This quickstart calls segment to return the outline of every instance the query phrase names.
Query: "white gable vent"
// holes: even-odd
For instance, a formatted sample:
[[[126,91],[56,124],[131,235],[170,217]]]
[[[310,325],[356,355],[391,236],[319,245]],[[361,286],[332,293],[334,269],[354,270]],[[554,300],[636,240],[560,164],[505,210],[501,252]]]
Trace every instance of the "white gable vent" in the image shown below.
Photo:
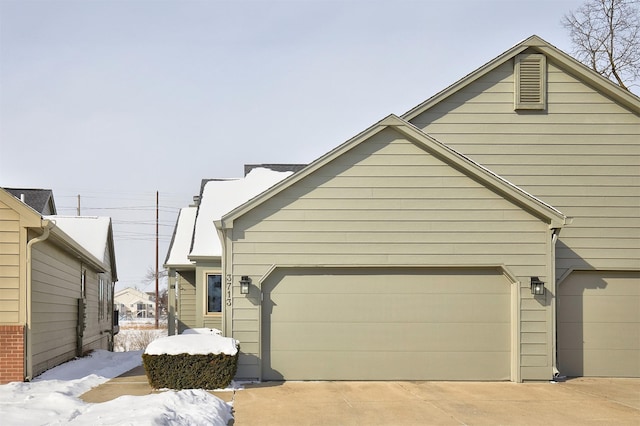
[[[515,109],[538,110],[544,110],[546,107],[546,57],[541,54],[522,54],[515,57],[515,68],[514,72],[515,76]]]

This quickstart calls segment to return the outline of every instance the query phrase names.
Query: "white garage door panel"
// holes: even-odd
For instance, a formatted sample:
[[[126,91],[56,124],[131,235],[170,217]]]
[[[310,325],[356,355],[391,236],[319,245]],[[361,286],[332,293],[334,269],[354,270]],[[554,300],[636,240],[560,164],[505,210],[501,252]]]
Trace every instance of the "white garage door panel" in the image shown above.
[[[591,271],[587,272],[573,272],[558,288],[558,358],[561,373],[572,376],[640,377],[640,272]]]
[[[418,380],[508,380],[510,376],[510,319],[511,283],[496,270],[410,270],[381,268],[372,270],[353,269],[325,270],[291,270],[277,271],[263,284],[264,300],[262,309],[263,375],[264,380],[389,380],[397,379]]]

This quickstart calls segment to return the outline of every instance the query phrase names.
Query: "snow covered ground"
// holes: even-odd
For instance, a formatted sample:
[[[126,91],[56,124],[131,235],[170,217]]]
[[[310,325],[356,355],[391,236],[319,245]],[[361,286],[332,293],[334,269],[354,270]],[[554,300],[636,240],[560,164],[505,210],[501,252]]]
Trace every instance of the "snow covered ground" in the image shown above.
[[[141,364],[142,351],[114,352],[99,350],[89,356],[71,361],[49,370],[28,383],[15,382],[0,386],[0,424],[8,426],[19,425],[58,425],[62,424],[85,425],[225,425],[232,418],[231,406],[220,399],[203,390],[168,391],[157,394],[142,396],[123,396],[111,401],[99,404],[86,403],[78,398],[88,390]]]

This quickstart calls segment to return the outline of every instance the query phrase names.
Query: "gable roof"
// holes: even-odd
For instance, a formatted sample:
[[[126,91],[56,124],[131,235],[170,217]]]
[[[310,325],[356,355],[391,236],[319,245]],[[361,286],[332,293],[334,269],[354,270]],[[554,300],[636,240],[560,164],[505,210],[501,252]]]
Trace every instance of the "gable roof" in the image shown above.
[[[2,188],[4,189],[18,199],[28,205],[42,215],[53,215],[57,213],[53,197],[53,192],[49,189],[38,189],[16,188]]]
[[[197,206],[190,206],[181,209],[179,213],[165,261],[164,268],[173,267],[194,266],[188,258],[191,246],[197,210]]]
[[[484,167],[462,154],[436,140],[408,122],[392,114],[318,159],[299,172],[282,181],[248,202],[238,207],[221,218],[216,224],[217,229],[225,229],[232,228],[234,220],[295,183],[367,140],[384,129],[392,128],[423,149],[441,160],[480,182],[485,186],[494,190],[538,217],[547,221],[554,228],[561,228],[565,223],[566,217],[561,212]]]
[[[113,245],[113,238],[110,219],[109,220],[109,228],[107,236],[111,258],[111,265],[105,264],[104,260],[105,248],[99,256],[83,245],[81,240],[85,239],[88,237],[78,232],[73,232],[68,225],[66,230],[61,228],[58,224],[57,216],[52,216],[44,217],[32,207],[21,201],[15,196],[4,188],[0,188],[0,202],[4,203],[20,215],[21,226],[29,228],[41,233],[45,228],[49,228],[51,232],[49,239],[64,247],[66,251],[81,257],[98,270],[102,272],[110,269],[113,281],[117,281],[117,276],[115,264],[115,257]],[[73,236],[64,231],[70,231]]]
[[[75,241],[89,253],[103,264],[108,265],[113,281],[117,281],[117,276],[113,238],[112,225],[110,217],[85,216],[62,216],[53,215],[44,217],[55,224],[56,228],[61,230]],[[109,264],[106,263],[106,259],[107,250],[109,253]]]
[[[202,258],[218,257],[222,255],[222,247],[213,221],[220,219],[223,215],[246,202],[283,179],[291,175],[292,171],[279,172],[263,167],[252,169],[244,178],[211,180],[205,183],[196,215],[191,248],[189,255],[190,260]]]
[[[640,115],[640,98],[632,93],[623,89],[609,80],[587,67],[569,55],[537,36],[533,35],[443,90],[410,110],[401,116],[404,120],[409,121],[441,101],[487,74],[519,54],[529,50],[541,53],[558,66],[635,113]]]

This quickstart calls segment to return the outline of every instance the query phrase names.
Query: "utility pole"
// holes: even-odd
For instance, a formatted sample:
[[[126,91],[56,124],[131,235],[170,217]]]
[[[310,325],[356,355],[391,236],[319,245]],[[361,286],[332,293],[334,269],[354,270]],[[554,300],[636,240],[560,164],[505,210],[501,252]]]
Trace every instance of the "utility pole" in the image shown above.
[[[158,329],[159,327],[159,284],[158,255],[159,221],[159,191],[156,191],[156,226],[155,263],[155,320],[155,328]]]
[[[77,216],[81,216],[81,197],[79,193],[77,196]]]

